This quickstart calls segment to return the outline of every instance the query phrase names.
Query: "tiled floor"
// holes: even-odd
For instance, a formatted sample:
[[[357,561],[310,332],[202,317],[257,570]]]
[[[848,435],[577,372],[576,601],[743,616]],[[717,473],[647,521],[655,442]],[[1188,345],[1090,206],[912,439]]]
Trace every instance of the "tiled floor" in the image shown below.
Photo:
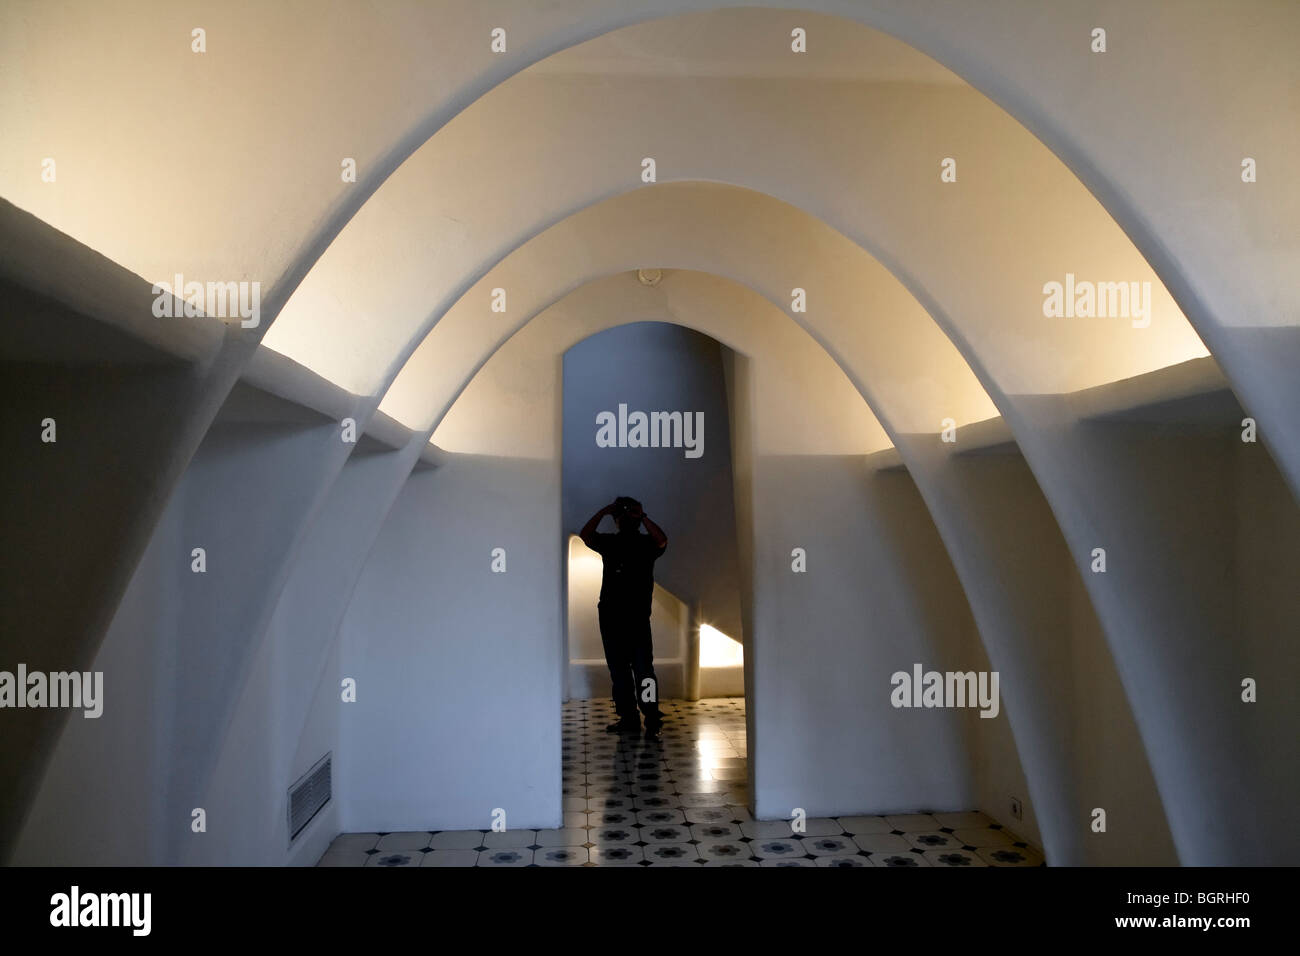
[[[662,700],[661,708],[668,716],[659,740],[604,733],[613,716],[610,700],[572,701],[564,705],[563,731],[564,828],[551,830],[463,831],[340,834],[320,861],[319,866],[882,866],[1039,866],[1043,855],[979,812],[937,813],[807,819],[804,833],[794,834],[789,821],[754,822],[748,811],[744,701],[740,697],[697,701]]]

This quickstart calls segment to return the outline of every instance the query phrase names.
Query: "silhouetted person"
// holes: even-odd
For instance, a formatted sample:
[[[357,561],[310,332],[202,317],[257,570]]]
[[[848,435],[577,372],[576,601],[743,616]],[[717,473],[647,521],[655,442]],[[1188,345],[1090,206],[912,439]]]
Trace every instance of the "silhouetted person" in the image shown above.
[[[598,616],[604,650],[611,677],[613,701],[619,720],[605,729],[611,732],[639,732],[638,705],[644,715],[646,734],[658,734],[664,718],[658,707],[658,684],[654,673],[650,618],[653,589],[653,563],[666,551],[667,539],[663,531],[646,516],[639,501],[622,495],[593,515],[579,534],[586,545],[603,557],[602,585],[598,602]],[[606,514],[613,516],[619,531],[613,534],[595,531]],[[652,680],[652,699],[647,701],[647,679]],[[648,533],[643,536],[638,529],[643,523]]]

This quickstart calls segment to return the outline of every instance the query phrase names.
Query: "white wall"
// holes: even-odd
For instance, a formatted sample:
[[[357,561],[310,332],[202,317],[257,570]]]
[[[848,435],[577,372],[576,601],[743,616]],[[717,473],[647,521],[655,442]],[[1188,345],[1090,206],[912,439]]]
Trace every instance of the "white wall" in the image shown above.
[[[324,752],[337,748],[336,714],[321,701],[339,699],[323,681],[337,624],[365,549],[365,528],[377,525],[388,504],[382,489],[400,452],[370,453],[377,445],[363,438],[360,452],[344,465],[338,426],[317,413],[242,387],[198,452],[166,509],[93,665],[104,672],[106,704],[102,718],[65,727],[32,815],[22,832],[16,859],[74,864],[244,864],[313,863],[336,833],[337,803],[325,809],[290,849],[285,816],[288,786]],[[302,560],[294,564],[284,600],[276,602],[295,537],[308,527]],[[303,487],[329,492],[325,519],[310,525],[311,503]],[[335,456],[344,473],[331,485],[327,468],[313,474],[313,465]],[[191,548],[206,548],[207,572],[198,575],[191,570]],[[190,813],[199,807],[207,814],[207,833],[193,833]],[[415,445],[398,468],[404,478],[420,449]]]
[[[340,718],[342,714],[339,625],[375,533],[418,453],[418,439],[402,450],[380,449],[364,441],[347,462],[332,488],[319,520],[312,523],[257,654],[220,751],[204,803],[216,818],[240,820],[240,829],[213,848],[190,843],[185,863],[313,865],[340,829]],[[287,788],[328,752],[333,754],[333,798],[290,845],[287,823]]]
[[[753,628],[745,663],[756,661],[759,684],[749,684],[757,726],[749,740],[758,815],[787,817],[795,805],[815,814],[970,808],[975,802],[969,713],[937,710],[901,711],[890,706],[890,674],[917,661],[945,670],[981,667],[967,616],[937,617],[928,607],[951,600],[951,569],[937,580],[925,568],[943,560],[941,548],[900,570],[883,524],[884,504],[872,497],[861,455],[767,455],[738,469],[759,482],[753,513],[755,526],[738,539],[754,542],[741,564],[755,561]],[[432,476],[415,475],[400,496],[373,551],[345,621],[344,670],[357,675],[361,691],[379,684],[381,700],[344,709],[348,796],[342,823],[347,830],[485,826],[485,804],[502,805],[502,747],[517,748],[491,736],[502,719],[558,726],[558,680],[552,698],[535,690],[503,707],[499,692],[560,658],[551,647],[536,657],[518,622],[560,612],[562,540],[536,516],[559,514],[554,461],[459,455]],[[486,364],[452,415],[473,422],[472,408],[493,406],[497,389],[526,392],[537,413],[512,420],[522,436],[548,426],[545,409],[558,407],[558,368],[542,357],[527,377],[530,338],[523,335]],[[552,752],[532,745],[514,764],[521,777],[526,767],[558,782],[558,744]],[[491,580],[488,551],[507,529],[532,535],[508,547],[511,571]],[[791,575],[788,550],[798,543],[812,554],[810,574]],[[542,788],[525,807],[530,819],[544,818],[548,793]],[[535,605],[492,596],[506,586],[528,590]],[[520,548],[530,555],[523,584],[513,581]],[[438,693],[415,693],[416,673],[436,682]],[[545,334],[546,315],[527,334]],[[493,435],[508,446],[510,428]],[[466,648],[465,632],[481,635]],[[912,516],[927,520],[914,500]],[[385,739],[383,750],[366,744]]]
[[[343,708],[340,764],[341,826],[346,831],[490,828],[494,808],[505,808],[508,827],[559,827],[561,820],[560,750],[562,602],[560,576],[564,542],[559,525],[559,477],[555,462],[455,455],[435,471],[416,471],[401,491],[368,559],[342,627],[342,674],[357,681],[357,701]],[[491,551],[506,549],[506,573],[491,572]]]
[[[813,816],[894,812],[908,808],[965,809],[976,802],[965,712],[940,709],[896,709],[890,704],[891,675],[920,661],[927,670],[967,670],[976,668],[970,635],[928,628],[919,611],[927,598],[925,580],[909,579],[898,566],[859,457],[758,457],[754,464],[754,631],[745,651],[753,657],[756,679],[750,693],[761,702],[750,741],[752,753],[756,744],[755,813],[761,819],[789,818],[796,806]],[[793,573],[791,551],[798,546],[807,552],[807,573]]]
[[[1026,768],[1030,769],[1030,802],[1025,812],[1034,816],[1033,829],[1043,832],[1049,863],[1071,865],[1172,865],[1178,861],[1149,763],[1102,632],[1053,515],[1022,456],[1013,445],[948,458],[949,477],[971,512],[967,520],[975,537],[998,541],[998,555],[990,560],[1002,599],[992,605],[1013,603],[1017,613],[1001,618],[988,643],[995,665],[1000,668],[1004,700]],[[1009,816],[1010,792],[993,788],[1005,775],[1000,773],[982,781],[981,806],[1013,829],[1019,824]],[[1099,804],[1108,807],[1113,818],[1106,836],[1092,834],[1090,810]]]
[[[161,745],[169,718],[167,691],[170,676],[165,637],[182,611],[174,589],[149,585],[165,578],[182,547],[179,515],[171,510],[158,525],[111,628],[88,668],[104,673],[104,708],[100,718],[84,719],[74,711],[59,734],[27,819],[18,833],[10,863],[19,866],[158,865],[163,859],[165,813],[165,754]]]

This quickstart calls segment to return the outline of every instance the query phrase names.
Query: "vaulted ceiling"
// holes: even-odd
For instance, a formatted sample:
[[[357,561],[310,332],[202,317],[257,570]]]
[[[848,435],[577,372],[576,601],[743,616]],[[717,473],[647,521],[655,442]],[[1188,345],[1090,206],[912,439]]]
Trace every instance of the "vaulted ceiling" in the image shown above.
[[[164,321],[71,276],[14,225],[6,239],[4,272],[170,355],[215,370],[168,439],[164,477],[114,544],[131,566],[185,464],[239,378],[328,413],[357,409],[364,428],[387,430],[478,452],[499,447],[457,432],[451,410],[485,420],[508,395],[465,389],[496,360],[498,380],[512,376],[511,338],[530,333],[550,355],[574,342],[638,267],[668,270],[663,287],[635,294],[806,383],[808,406],[844,409],[820,448],[870,453],[893,447],[916,474],[969,592],[982,565],[968,529],[940,514],[947,493],[927,455],[940,429],[995,420],[1024,452],[1074,552],[1084,555],[1106,525],[1108,489],[1076,479],[1087,450],[1065,434],[1101,388],[1197,361],[1196,374],[1240,399],[1293,493],[1300,496],[1300,284],[1300,195],[1293,169],[1300,150],[1300,5],[1253,0],[1228,7],[1207,0],[1043,6],[1035,0],[813,0],[776,9],[701,0],[254,3],[8,3],[0,14],[0,196],[143,283],[259,282],[262,314],[249,329],[235,316]],[[1149,673],[1125,642],[1162,608],[1088,585],[1124,676]],[[1049,285],[1092,286],[1112,314],[1052,314]],[[1133,703],[1143,730],[1177,723],[1177,705]],[[1151,756],[1165,786],[1207,770]],[[98,598],[100,631],[126,585],[120,579]],[[772,435],[797,433],[796,415],[764,414]],[[1194,807],[1174,832],[1191,847]]]

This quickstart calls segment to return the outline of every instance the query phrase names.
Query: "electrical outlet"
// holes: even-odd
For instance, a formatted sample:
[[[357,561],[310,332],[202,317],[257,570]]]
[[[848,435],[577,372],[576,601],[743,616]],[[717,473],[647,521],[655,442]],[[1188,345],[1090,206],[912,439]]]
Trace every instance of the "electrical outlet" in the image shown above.
[[[1010,808],[1012,816],[1017,820],[1023,820],[1023,809],[1022,804],[1019,798],[1011,797]]]

